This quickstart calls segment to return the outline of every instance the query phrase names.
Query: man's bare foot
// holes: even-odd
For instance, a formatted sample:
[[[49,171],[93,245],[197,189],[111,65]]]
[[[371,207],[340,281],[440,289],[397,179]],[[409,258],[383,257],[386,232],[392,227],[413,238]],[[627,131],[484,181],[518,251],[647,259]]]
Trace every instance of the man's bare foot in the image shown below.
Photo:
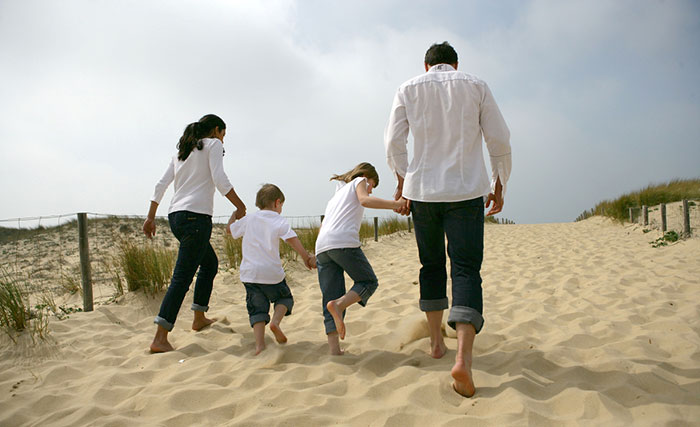
[[[218,319],[214,318],[210,319],[203,316],[197,318],[197,316],[194,320],[192,324],[192,329],[196,331],[199,331],[210,325],[214,323]]]
[[[452,387],[457,393],[465,397],[472,397],[475,393],[475,388],[472,377],[471,367],[471,363],[467,364],[462,360],[456,360],[455,364],[451,370],[451,374],[454,380]]]
[[[167,339],[164,341],[158,341],[154,339],[150,346],[150,352],[153,353],[162,353],[167,352],[175,350],[174,349],[171,344],[167,341]]]
[[[256,343],[256,349],[255,354],[256,356],[262,352],[262,351],[266,349],[266,345],[264,343],[261,345],[257,345]]]
[[[326,307],[333,318],[338,334],[340,339],[344,339],[345,335],[345,325],[342,317],[342,313],[338,311],[337,300],[334,300],[327,303]]]
[[[441,358],[447,353],[447,348],[443,340],[441,340],[436,344],[431,344],[431,347],[430,356],[436,359],[440,359]]]
[[[281,329],[279,325],[271,322],[270,325],[270,330],[273,334],[274,335],[277,342],[278,343],[283,344],[287,342],[287,338]]]

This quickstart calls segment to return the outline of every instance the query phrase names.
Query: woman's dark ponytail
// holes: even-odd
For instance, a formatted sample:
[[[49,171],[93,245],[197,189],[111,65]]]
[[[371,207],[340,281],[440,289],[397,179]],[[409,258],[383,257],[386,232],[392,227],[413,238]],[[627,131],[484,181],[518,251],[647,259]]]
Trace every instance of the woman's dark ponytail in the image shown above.
[[[217,127],[220,131],[225,130],[226,126],[222,119],[212,113],[204,116],[197,122],[187,125],[177,145],[178,151],[178,160],[182,161],[186,160],[192,151],[196,148],[200,150],[204,147],[200,139],[210,136]]]

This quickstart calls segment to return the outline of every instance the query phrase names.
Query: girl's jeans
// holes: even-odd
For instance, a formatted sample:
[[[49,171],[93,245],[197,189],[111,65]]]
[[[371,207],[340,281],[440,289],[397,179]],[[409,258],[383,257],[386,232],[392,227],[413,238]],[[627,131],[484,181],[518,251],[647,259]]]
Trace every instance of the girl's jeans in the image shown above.
[[[452,286],[452,308],[448,317],[448,325],[454,329],[456,323],[471,323],[478,333],[483,325],[483,308],[480,270],[483,257],[484,215],[484,206],[483,197],[474,199],[456,202],[411,202],[411,211],[415,225],[415,233],[421,265],[420,274],[420,297],[419,306],[422,311],[436,311],[448,308],[448,299],[446,293],[447,275],[446,271],[445,236],[447,236],[447,253],[450,257]]]
[[[154,322],[169,331],[172,330],[178,313],[195,274],[199,270],[195,284],[194,298],[191,310],[207,312],[213,285],[213,281],[218,269],[218,259],[209,241],[212,230],[211,216],[187,211],[169,213],[168,217],[171,230],[180,243],[177,259],[170,285],[162,302],[159,313]]]
[[[336,331],[335,322],[326,307],[328,302],[339,298],[346,293],[344,273],[345,271],[355,283],[351,289],[361,297],[359,304],[365,306],[369,298],[376,290],[378,283],[375,273],[361,249],[353,248],[331,249],[318,254],[316,260],[320,287],[322,292],[324,322],[326,334]],[[345,311],[341,315],[345,317]]]

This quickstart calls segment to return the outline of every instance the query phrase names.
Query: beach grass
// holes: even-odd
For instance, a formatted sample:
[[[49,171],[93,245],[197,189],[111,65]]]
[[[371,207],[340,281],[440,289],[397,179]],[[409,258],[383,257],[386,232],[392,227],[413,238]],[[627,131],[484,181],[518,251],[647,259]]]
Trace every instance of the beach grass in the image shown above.
[[[28,299],[23,294],[20,281],[3,268],[0,272],[0,326],[14,341],[13,334],[25,330],[29,324],[30,316],[30,311]]]
[[[240,265],[242,258],[242,238],[235,239],[228,234],[224,236],[224,250],[225,256],[230,269],[237,269]]]
[[[128,291],[142,290],[149,295],[154,295],[163,290],[168,286],[174,268],[177,252],[151,243],[138,244],[128,239],[122,239],[118,246],[117,262],[124,274]]]
[[[700,179],[675,179],[666,183],[649,185],[644,189],[624,194],[613,200],[605,200],[598,203],[595,207],[580,214],[576,219],[576,222],[595,215],[603,215],[619,221],[624,221],[629,219],[629,208],[638,208],[644,205],[649,206],[654,206],[663,203],[668,203],[677,202],[683,200],[695,200],[700,199]]]

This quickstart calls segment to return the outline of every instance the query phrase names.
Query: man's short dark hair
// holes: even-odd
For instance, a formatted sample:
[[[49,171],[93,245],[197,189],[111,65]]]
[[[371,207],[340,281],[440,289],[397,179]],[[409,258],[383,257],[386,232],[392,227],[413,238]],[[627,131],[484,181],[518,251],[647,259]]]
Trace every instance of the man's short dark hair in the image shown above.
[[[430,66],[441,64],[454,64],[458,63],[458,57],[456,52],[452,46],[446,41],[439,44],[435,43],[426,51],[424,62]]]

